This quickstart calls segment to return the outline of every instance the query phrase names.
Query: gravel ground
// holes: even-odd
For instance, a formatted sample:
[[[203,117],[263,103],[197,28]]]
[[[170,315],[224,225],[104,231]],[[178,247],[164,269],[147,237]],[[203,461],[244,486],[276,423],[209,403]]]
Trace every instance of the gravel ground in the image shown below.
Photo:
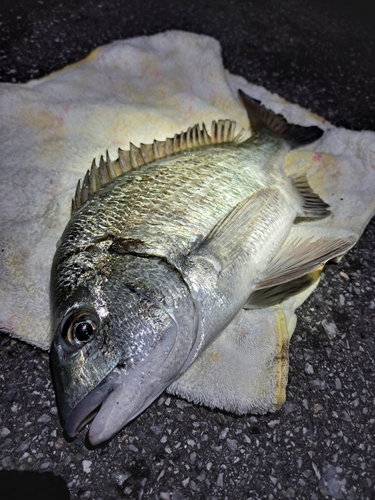
[[[6,499],[36,498],[113,500],[118,499],[206,500],[223,499],[375,499],[375,341],[373,333],[375,326],[375,265],[372,255],[375,239],[375,224],[373,220],[357,245],[338,265],[330,264],[326,268],[319,288],[299,310],[299,321],[291,343],[291,366],[286,403],[278,413],[262,416],[237,416],[193,405],[165,394],[107,445],[97,449],[88,448],[82,433],[74,442],[66,442],[58,419],[47,354],[4,335],[0,336],[0,497]],[[188,2],[146,0],[142,2],[110,0],[100,3],[91,0],[52,2],[2,0],[0,11],[0,81],[21,82],[42,76],[80,59],[97,46],[121,38],[154,33],[172,28],[210,34],[221,41],[226,66],[232,71],[322,115],[337,125],[355,129],[375,129],[374,89],[375,15],[372,0],[338,1],[275,0]]]

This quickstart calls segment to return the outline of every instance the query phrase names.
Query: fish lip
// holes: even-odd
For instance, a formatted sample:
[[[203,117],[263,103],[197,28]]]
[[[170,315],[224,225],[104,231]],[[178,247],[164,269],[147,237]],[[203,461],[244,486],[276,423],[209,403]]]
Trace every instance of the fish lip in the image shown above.
[[[94,418],[98,412],[99,408],[109,395],[112,392],[121,384],[121,370],[116,366],[102,381],[79,402],[73,409],[65,422],[64,429],[69,438],[75,438],[82,428]]]

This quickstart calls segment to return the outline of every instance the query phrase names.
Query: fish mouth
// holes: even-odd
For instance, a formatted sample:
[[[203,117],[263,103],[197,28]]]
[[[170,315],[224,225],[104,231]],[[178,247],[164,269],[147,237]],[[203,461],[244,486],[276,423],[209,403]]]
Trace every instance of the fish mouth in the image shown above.
[[[108,398],[110,394],[120,387],[122,379],[120,369],[116,367],[88,394],[81,400],[71,412],[65,423],[64,428],[67,435],[71,438],[75,438],[85,425],[96,418],[100,414],[100,410],[104,403]]]
[[[68,437],[75,438],[85,425],[91,422],[87,437],[92,446],[96,446],[111,439],[126,425],[146,409],[164,390],[169,384],[171,379],[164,383],[149,386],[144,378],[139,378],[130,369],[130,373],[122,367],[116,367],[89,393],[78,403],[67,418],[64,428]]]

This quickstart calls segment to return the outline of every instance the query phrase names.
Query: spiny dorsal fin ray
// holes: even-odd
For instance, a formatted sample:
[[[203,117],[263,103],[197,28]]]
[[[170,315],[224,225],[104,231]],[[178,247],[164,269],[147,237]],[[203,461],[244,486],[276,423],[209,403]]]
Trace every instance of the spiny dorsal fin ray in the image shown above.
[[[142,155],[141,149],[135,146],[130,142],[130,151],[131,163],[134,169],[135,168],[141,166],[145,163],[143,158]]]
[[[78,210],[88,199],[92,195],[101,187],[115,178],[128,171],[162,158],[173,155],[199,147],[209,145],[220,144],[226,142],[239,142],[248,136],[248,132],[242,129],[236,130],[236,122],[229,120],[221,120],[212,122],[211,131],[211,135],[209,135],[204,124],[201,127],[197,124],[189,129],[163,141],[154,140],[153,144],[141,144],[139,148],[130,142],[130,150],[118,149],[118,159],[114,161],[111,160],[107,150],[105,159],[101,156],[98,167],[94,158],[91,168],[86,174],[83,181],[78,182],[75,195],[72,201],[72,214]]]

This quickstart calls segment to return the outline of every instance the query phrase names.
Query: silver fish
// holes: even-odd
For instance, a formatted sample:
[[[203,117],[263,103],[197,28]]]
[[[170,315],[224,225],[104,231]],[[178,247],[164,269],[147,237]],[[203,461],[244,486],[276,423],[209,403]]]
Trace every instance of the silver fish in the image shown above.
[[[328,206],[311,190],[305,178],[291,179],[283,171],[284,158],[291,148],[317,140],[323,134],[319,128],[291,125],[240,91],[240,96],[248,112],[252,133],[251,137],[229,120],[214,122],[210,134],[203,128],[196,126],[172,139],[119,152],[119,160],[102,159],[98,168],[94,163],[83,182],[78,185],[72,208],[73,214],[61,238],[53,263],[51,278],[51,298],[54,338],[50,355],[60,413],[68,435],[73,437],[93,418],[87,438],[95,445],[111,438],[146,408],[212,343],[243,308],[268,306],[307,286],[308,274],[330,259],[347,251],[355,242],[352,238],[326,239],[292,239],[291,230],[297,217],[323,217],[329,214]]]

